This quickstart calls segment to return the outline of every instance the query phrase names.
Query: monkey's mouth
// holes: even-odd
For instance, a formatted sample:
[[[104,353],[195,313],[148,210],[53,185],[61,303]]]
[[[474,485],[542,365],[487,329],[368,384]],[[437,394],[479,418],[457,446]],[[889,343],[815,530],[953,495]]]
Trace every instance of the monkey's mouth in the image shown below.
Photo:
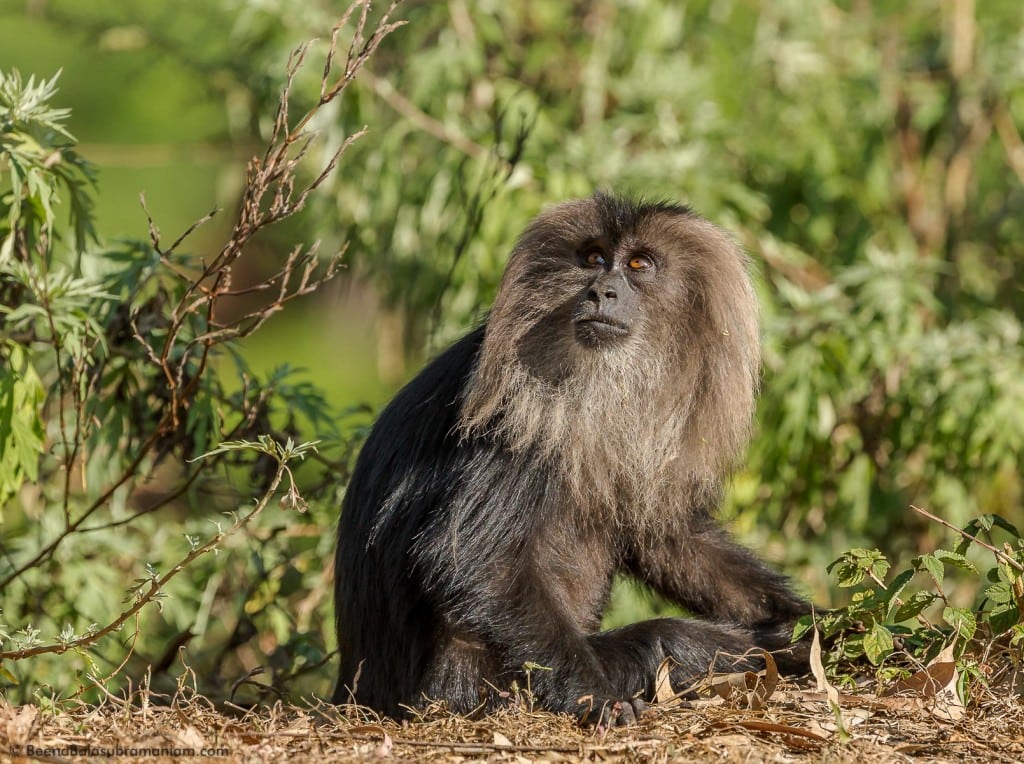
[[[630,329],[627,324],[601,315],[578,317],[575,322],[576,335],[579,340],[586,344],[598,345],[624,338],[629,335]]]

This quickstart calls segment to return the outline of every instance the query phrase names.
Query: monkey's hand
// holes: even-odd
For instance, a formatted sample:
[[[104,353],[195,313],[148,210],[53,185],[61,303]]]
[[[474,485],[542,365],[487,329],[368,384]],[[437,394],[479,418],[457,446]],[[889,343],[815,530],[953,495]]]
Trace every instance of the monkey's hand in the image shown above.
[[[594,726],[599,730],[635,724],[640,715],[647,709],[647,703],[638,697],[627,699],[615,700],[611,698],[599,698],[592,695],[585,695],[577,700],[578,709],[576,715],[579,722],[582,726]]]
[[[557,713],[565,713],[575,717],[581,726],[601,728],[619,727],[634,724],[647,707],[639,691],[631,693],[609,681],[599,667],[576,664],[568,668],[574,661],[568,659],[561,661],[563,671],[546,672],[534,682],[533,688],[540,705],[550,711]]]

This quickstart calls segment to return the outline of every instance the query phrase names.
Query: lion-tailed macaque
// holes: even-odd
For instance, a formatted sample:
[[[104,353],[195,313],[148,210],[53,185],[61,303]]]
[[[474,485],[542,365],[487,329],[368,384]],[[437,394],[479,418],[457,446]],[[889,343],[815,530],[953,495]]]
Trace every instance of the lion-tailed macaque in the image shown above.
[[[341,667],[333,702],[362,704],[392,716],[436,698],[461,714],[492,705],[534,663],[529,685],[543,708],[576,715],[583,723],[629,724],[652,697],[658,666],[670,657],[674,684],[683,684],[710,668],[726,671],[756,667],[763,661],[755,647],[773,651],[782,670],[800,672],[807,648],[789,645],[794,620],[811,609],[786,580],[733,540],[714,518],[724,483],[748,441],[759,372],[758,310],[744,255],[727,234],[683,205],[632,201],[601,194],[559,205],[538,216],[522,235],[511,256],[488,320],[430,363],[382,412],[362,450],[341,513],[336,561],[336,614]],[[602,618],[616,572],[630,574],[700,618],[660,618],[602,632]]]

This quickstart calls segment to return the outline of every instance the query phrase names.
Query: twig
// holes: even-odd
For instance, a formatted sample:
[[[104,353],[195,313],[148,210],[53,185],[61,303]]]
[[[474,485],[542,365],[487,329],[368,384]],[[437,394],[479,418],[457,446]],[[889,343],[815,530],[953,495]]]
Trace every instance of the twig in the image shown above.
[[[947,521],[933,514],[926,510],[911,504],[910,508],[925,517],[944,526],[965,538],[992,552],[998,560],[1007,564],[1019,571],[1024,573],[1024,565],[992,545],[961,529],[953,525]]]
[[[79,443],[70,445],[61,402],[59,436],[64,439],[65,523],[62,531],[28,560],[12,568],[0,581],[0,590],[46,560],[123,486],[138,478],[139,468],[158,446],[186,436],[182,413],[190,408],[202,382],[212,347],[251,334],[270,316],[294,298],[312,292],[337,273],[341,253],[330,259],[320,275],[316,277],[315,247],[304,252],[297,248],[277,273],[264,281],[263,289],[277,288],[277,296],[270,304],[226,325],[217,322],[216,309],[223,297],[232,296],[231,269],[253,237],[264,228],[302,209],[309,196],[336,167],[341,155],[365,130],[349,136],[307,183],[297,184],[299,165],[317,135],[305,129],[322,106],[339,97],[388,34],[405,23],[390,18],[398,2],[392,2],[371,33],[367,34],[369,0],[354,0],[333,32],[329,60],[334,61],[339,30],[353,17],[358,19],[345,61],[345,71],[332,81],[332,66],[324,67],[319,102],[293,126],[289,126],[288,109],[291,85],[309,46],[300,46],[289,59],[286,82],[282,90],[273,135],[265,154],[250,161],[242,203],[229,238],[220,251],[193,276],[178,266],[174,256],[180,244],[215,213],[208,214],[191,225],[168,247],[161,246],[161,234],[147,209],[150,242],[165,268],[187,283],[167,314],[159,307],[160,339],[152,344],[136,313],[127,319],[132,333],[159,374],[153,392],[162,400],[151,431],[139,433],[138,445],[121,471],[77,517],[72,519],[68,502],[73,462]],[[261,396],[246,416],[253,426],[266,399]],[[54,350],[61,368],[59,340],[53,334]],[[58,400],[63,400],[64,379],[58,376]],[[75,441],[86,437],[76,424]]]
[[[53,645],[42,645],[22,650],[0,651],[0,660],[17,660],[43,654],[61,654],[69,650],[85,647],[93,644],[101,638],[118,630],[125,622],[157,597],[167,583],[181,572],[197,558],[211,551],[227,537],[235,533],[262,512],[276,492],[281,481],[288,472],[287,459],[280,459],[273,479],[267,490],[253,509],[247,514],[241,516],[225,531],[219,531],[205,543],[192,550],[165,574],[150,581],[148,590],[137,596],[136,602],[113,621],[95,632],[64,643]]]

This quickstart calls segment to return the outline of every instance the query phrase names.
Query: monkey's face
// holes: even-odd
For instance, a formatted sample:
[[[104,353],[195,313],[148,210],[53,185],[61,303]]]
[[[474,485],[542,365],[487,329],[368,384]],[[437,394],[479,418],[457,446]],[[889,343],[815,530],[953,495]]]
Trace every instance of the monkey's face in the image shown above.
[[[632,202],[598,194],[591,198],[563,203],[539,215],[524,233],[513,252],[489,319],[485,352],[496,371],[514,358],[523,372],[546,382],[560,383],[573,376],[603,374],[639,364],[657,364],[678,370],[701,363],[701,359],[731,351],[743,366],[756,365],[757,347],[756,307],[742,255],[725,233],[687,208],[669,204]]]
[[[600,358],[607,362],[630,363],[641,353],[649,360],[653,354],[674,354],[680,330],[690,323],[683,314],[694,304],[687,292],[696,282],[688,277],[686,262],[693,248],[684,236],[688,227],[701,221],[684,207],[628,204],[602,196],[565,203],[539,216],[526,231],[512,255],[490,319],[493,347],[514,348],[519,361],[537,377],[555,382]]]
[[[616,244],[603,237],[585,242],[577,249],[575,265],[580,269],[580,277],[586,284],[580,291],[572,317],[576,339],[582,346],[597,348],[610,346],[623,341],[636,331],[642,319],[643,293],[655,287],[658,276],[658,257],[647,245],[632,236]]]

